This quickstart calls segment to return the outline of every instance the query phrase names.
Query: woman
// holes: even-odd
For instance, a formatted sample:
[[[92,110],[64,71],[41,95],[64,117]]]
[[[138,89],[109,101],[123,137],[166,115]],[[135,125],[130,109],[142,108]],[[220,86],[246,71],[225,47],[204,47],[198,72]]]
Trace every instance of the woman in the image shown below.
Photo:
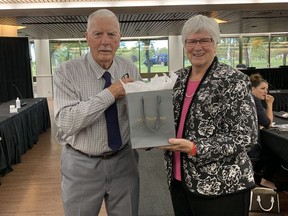
[[[174,111],[177,134],[177,138],[172,138],[168,141],[172,144],[161,148],[165,150],[165,164],[174,211],[176,216],[232,216],[248,216],[250,190],[255,186],[252,165],[247,153],[251,148],[253,143],[257,143],[257,126],[255,104],[251,93],[249,77],[225,64],[219,62],[216,56],[217,46],[220,40],[220,32],[218,24],[212,19],[202,15],[198,15],[189,19],[185,24],[182,30],[182,40],[186,54],[192,66],[177,70],[178,78],[175,84],[173,92]]]
[[[259,129],[271,127],[273,120],[273,107],[274,97],[268,94],[268,82],[262,78],[260,74],[251,74],[250,78],[252,86],[252,93],[255,101],[257,113]],[[255,175],[255,179],[257,179],[263,168],[263,177],[261,178],[260,185],[273,189],[277,189],[273,181],[274,173],[278,165],[276,158],[271,151],[267,152],[266,148],[261,148],[260,159],[256,161],[254,167]],[[262,101],[265,101],[266,105],[266,110],[262,105]],[[258,140],[259,146],[262,146]]]

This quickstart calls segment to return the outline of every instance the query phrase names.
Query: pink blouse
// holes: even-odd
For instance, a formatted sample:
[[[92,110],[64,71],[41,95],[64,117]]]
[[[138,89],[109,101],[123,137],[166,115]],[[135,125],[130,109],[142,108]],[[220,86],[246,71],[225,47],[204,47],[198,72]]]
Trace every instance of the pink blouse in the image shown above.
[[[194,94],[200,82],[201,81],[188,81],[188,83],[187,90],[186,90],[184,102],[181,115],[179,126],[177,133],[177,138],[182,138],[183,128],[184,130],[184,125],[187,113]],[[180,181],[181,181],[181,167],[180,152],[174,152],[174,178]]]

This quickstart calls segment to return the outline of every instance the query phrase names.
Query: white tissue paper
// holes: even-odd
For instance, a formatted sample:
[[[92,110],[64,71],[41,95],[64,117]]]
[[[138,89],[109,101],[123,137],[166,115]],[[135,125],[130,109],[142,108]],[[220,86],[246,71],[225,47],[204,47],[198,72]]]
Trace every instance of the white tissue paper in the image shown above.
[[[275,124],[271,127],[276,128],[278,128],[279,131],[288,131],[288,124]]]
[[[139,92],[152,91],[170,89],[172,89],[175,83],[178,76],[174,73],[173,74],[172,72],[170,77],[165,74],[162,75],[164,76],[159,76],[156,74],[153,78],[152,77],[150,82],[138,81],[123,84],[126,94],[129,93]]]

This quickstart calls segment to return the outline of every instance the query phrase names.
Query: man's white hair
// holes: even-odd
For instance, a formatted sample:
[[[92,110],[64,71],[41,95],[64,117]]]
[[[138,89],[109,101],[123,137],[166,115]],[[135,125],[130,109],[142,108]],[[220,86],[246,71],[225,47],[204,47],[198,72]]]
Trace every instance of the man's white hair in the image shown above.
[[[116,22],[118,27],[119,33],[120,31],[120,26],[119,21],[116,15],[111,11],[107,9],[100,9],[96,11],[89,15],[87,23],[87,32],[89,31],[91,23],[91,20],[96,17],[107,17],[115,19]]]

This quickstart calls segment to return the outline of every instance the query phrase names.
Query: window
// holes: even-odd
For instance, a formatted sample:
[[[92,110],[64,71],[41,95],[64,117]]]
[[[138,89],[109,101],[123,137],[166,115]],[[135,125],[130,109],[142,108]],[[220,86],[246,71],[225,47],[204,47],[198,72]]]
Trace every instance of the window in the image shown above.
[[[116,55],[124,57],[131,60],[138,68],[141,74],[168,72],[168,38],[159,38],[155,39],[141,39],[121,40],[120,45],[117,51]],[[75,58],[79,56],[88,52],[89,48],[86,41],[50,41],[50,51],[52,74],[53,74],[56,68],[60,66],[64,62]]]
[[[89,51],[86,41],[50,41],[50,50],[51,66],[52,74],[54,74],[56,68],[66,61],[76,58]]]
[[[274,35],[266,34],[268,35],[232,35],[222,36],[217,48],[217,55],[220,62],[223,62],[236,68],[239,63],[241,63],[248,67],[265,68],[282,66],[287,64],[288,57],[288,34]],[[122,39],[116,55],[124,57],[131,60],[136,65],[143,77],[152,77],[157,73],[169,72],[169,64],[168,41],[168,37],[156,38]],[[58,66],[64,62],[77,57],[89,51],[89,48],[85,40],[75,41],[66,41],[61,40],[57,41],[50,41],[50,51],[52,74]],[[186,67],[191,65],[184,53],[184,60],[183,65]],[[33,77],[35,74],[35,61],[32,57],[32,65]],[[33,50],[33,45],[31,42],[31,55]]]
[[[137,40],[125,40],[120,42],[120,45],[118,49],[116,54],[117,56],[121,56],[127,59],[130,59],[139,69],[139,58],[140,60],[139,53],[139,41]]]
[[[239,63],[239,37],[222,37],[219,44],[218,43],[217,54],[219,61],[227,64],[235,68]]]
[[[287,65],[288,57],[288,35],[273,35],[271,36],[270,49],[270,67],[274,67],[285,66]]]
[[[183,53],[184,57],[183,59],[184,63],[183,61],[184,68],[185,67],[191,66],[191,64],[185,53],[185,52],[184,48],[183,51],[184,55]]]
[[[164,39],[143,39],[139,41],[140,47],[140,68],[139,68],[141,73],[147,73],[164,72],[168,72],[168,39],[166,38]]]
[[[35,51],[35,45],[33,41],[30,41],[30,53],[31,65],[31,69],[32,77],[35,77],[36,75],[36,66]]]
[[[266,68],[270,66],[269,61],[268,55],[269,53],[269,36],[243,36],[243,45],[242,49],[243,57],[243,62],[247,67]]]

